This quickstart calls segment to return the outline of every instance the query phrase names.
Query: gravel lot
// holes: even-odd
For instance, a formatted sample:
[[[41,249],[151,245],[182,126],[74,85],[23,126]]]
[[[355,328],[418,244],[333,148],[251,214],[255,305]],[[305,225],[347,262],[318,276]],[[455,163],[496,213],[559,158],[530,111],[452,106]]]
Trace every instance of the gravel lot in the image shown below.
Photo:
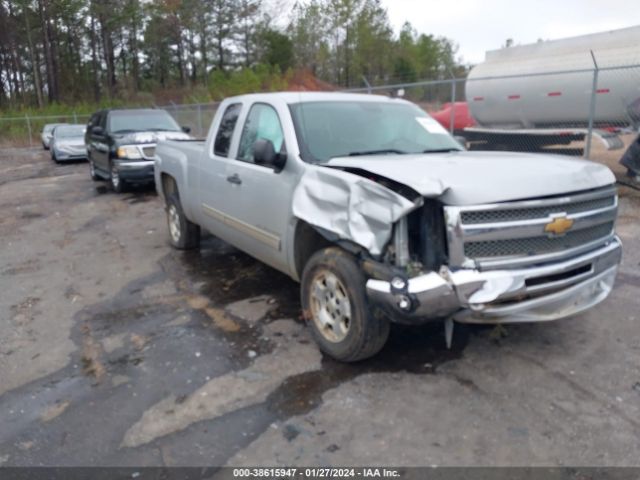
[[[152,188],[138,188],[118,197],[89,179],[87,163],[56,165],[39,149],[4,149],[0,159],[0,465],[372,465],[640,465],[640,193],[622,186],[619,231],[625,245],[624,260],[614,293],[603,305],[577,318],[547,324],[510,326],[504,338],[490,328],[458,328],[451,351],[445,348],[442,327],[394,328],[389,344],[377,358],[355,365],[342,365],[321,356],[300,322],[297,284],[214,238],[207,238],[198,252],[175,252],[168,246],[163,208]]]

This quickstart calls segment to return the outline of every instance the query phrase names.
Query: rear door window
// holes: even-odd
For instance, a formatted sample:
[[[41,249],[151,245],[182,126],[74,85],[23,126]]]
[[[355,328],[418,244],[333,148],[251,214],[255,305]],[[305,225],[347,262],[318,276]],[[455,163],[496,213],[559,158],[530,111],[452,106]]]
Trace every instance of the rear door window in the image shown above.
[[[228,157],[231,142],[233,134],[241,109],[241,105],[240,103],[229,105],[226,109],[221,120],[214,142],[214,154],[218,156]]]

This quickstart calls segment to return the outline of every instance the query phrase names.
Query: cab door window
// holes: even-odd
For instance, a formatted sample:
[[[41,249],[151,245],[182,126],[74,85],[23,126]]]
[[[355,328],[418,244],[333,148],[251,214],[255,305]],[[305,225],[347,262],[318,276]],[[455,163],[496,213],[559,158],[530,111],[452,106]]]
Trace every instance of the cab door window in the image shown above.
[[[233,104],[227,107],[224,113],[217,131],[214,143],[214,154],[218,156],[228,157],[231,142],[232,138],[241,108],[241,103]]]
[[[272,106],[265,104],[254,104],[251,108],[244,125],[238,153],[238,160],[254,163],[253,152],[253,147],[256,140],[263,139],[271,141],[276,152],[284,152],[284,136],[282,128],[277,112]]]

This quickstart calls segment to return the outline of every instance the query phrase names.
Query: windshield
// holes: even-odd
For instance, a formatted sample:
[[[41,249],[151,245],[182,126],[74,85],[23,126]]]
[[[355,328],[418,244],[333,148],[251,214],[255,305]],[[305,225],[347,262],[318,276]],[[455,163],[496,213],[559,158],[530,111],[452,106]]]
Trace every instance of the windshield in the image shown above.
[[[69,126],[60,126],[56,127],[54,131],[54,135],[56,138],[79,137],[83,137],[85,132],[85,125],[71,125]]]
[[[152,111],[124,111],[112,112],[109,116],[109,131],[113,133],[123,133],[137,131],[180,131],[180,128],[176,122],[166,111],[160,110]]]
[[[307,102],[290,105],[303,160],[311,162],[325,162],[332,158],[337,157],[376,154],[392,154],[419,153],[435,151],[463,150],[440,124],[414,105],[406,103],[374,102],[368,101],[330,101],[328,102]]]

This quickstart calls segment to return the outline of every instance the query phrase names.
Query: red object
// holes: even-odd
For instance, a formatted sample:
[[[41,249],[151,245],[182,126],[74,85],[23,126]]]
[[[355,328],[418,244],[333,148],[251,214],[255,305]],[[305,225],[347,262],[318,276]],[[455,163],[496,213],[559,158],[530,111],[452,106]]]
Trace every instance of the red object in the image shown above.
[[[467,102],[455,102],[452,109],[452,103],[445,103],[439,111],[433,112],[429,112],[431,116],[441,124],[444,128],[448,130],[451,122],[452,110],[454,115],[454,130],[461,130],[465,128],[475,126],[476,123],[470,113]]]
[[[607,93],[611,92],[610,91],[610,89],[606,88],[601,88],[603,89],[598,89],[597,88],[596,93],[600,94]]]
[[[547,94],[549,97],[560,96],[562,95],[562,93],[558,91],[554,92],[550,92]]]
[[[520,95],[509,95],[508,98],[510,100],[516,100],[521,98]]]

